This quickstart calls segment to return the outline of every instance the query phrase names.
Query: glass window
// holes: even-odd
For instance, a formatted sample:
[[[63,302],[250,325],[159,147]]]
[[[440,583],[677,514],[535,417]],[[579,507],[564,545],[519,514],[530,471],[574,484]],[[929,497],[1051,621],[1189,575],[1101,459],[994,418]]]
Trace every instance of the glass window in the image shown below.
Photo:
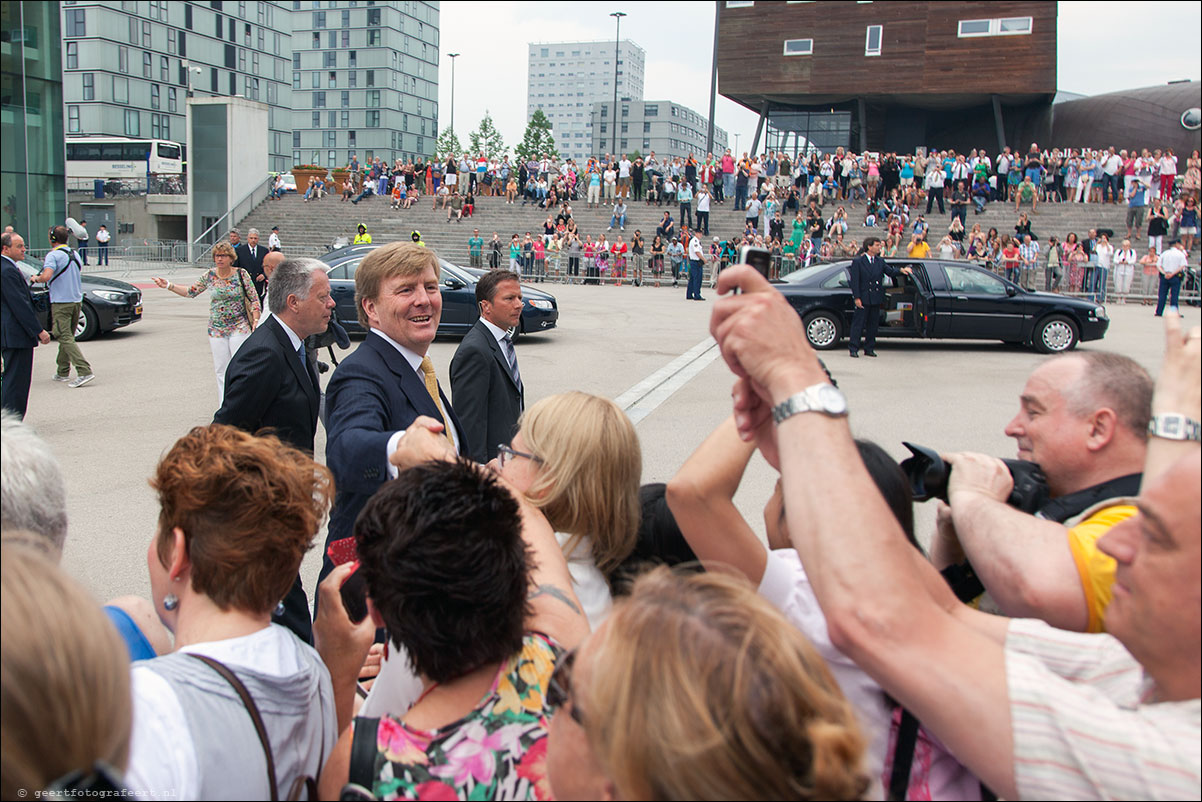
[[[1007,294],[1006,285],[998,277],[979,269],[967,266],[950,265],[945,263],[941,265],[947,276],[949,289],[953,292],[971,293],[1003,296]]]
[[[375,29],[368,30],[368,40],[367,44],[370,46],[378,46],[381,41],[381,34],[379,30]]]
[[[337,143],[336,138],[336,132],[328,129],[325,133],[325,143],[327,147],[336,147]]]
[[[337,122],[338,112],[334,111],[328,111],[328,127],[333,128],[337,127]]]
[[[169,82],[170,78],[170,73],[169,66],[170,62],[168,56],[160,56],[160,80],[164,82]]]
[[[72,9],[67,11],[66,16],[66,31],[65,35],[71,37],[79,37],[86,36],[86,17],[85,10],[79,9]]]
[[[329,88],[337,88],[337,71],[330,71],[328,74],[328,79],[327,84]]]
[[[350,95],[349,91],[341,91],[341,108],[348,108],[350,104]]]
[[[71,133],[79,133],[81,129],[80,124],[80,113],[79,106],[75,105],[68,105],[68,131]]]
[[[811,55],[813,52],[813,39],[790,39],[784,41],[783,55]]]
[[[326,99],[325,92],[312,92],[312,106],[315,108],[323,108],[326,104]]]
[[[1014,18],[1003,18],[999,20],[998,35],[1024,35],[1032,33],[1033,21],[1032,17],[1018,17]]]
[[[357,87],[357,70],[350,70],[347,75],[348,77],[348,85],[351,87]]]
[[[372,26],[379,26],[381,23],[381,10],[378,8],[373,8],[367,10],[367,25]]]
[[[321,123],[320,112],[313,111],[312,116],[311,127],[316,129],[321,127]]]
[[[160,109],[161,103],[161,92],[159,84],[151,84],[151,108],[155,110]]]
[[[312,19],[313,28],[326,28],[326,12],[313,12]]]
[[[882,38],[883,26],[879,25],[868,25],[866,31],[865,56],[880,56],[882,47]]]
[[[344,110],[341,113],[340,121],[343,128],[349,128],[349,111]],[[352,134],[353,137],[353,131]]]
[[[350,46],[350,31],[345,29],[341,31],[341,47],[345,49]]]
[[[333,49],[337,47],[338,37],[338,31],[331,30],[328,34],[328,45],[329,49]]]
[[[341,27],[346,28],[350,28],[350,14],[349,10],[343,10],[341,13]]]
[[[366,86],[371,87],[375,86],[375,70],[366,70]]]
[[[352,50],[348,52],[348,66],[351,68],[355,68],[357,65],[357,52]]]
[[[293,131],[292,138],[293,143],[292,148],[299,148],[301,144],[301,135],[300,131]]]
[[[337,164],[337,153],[333,150],[328,150],[328,160],[327,164],[332,166]]]
[[[177,89],[174,87],[168,87],[168,112],[177,112]]]
[[[69,69],[78,69],[78,44],[74,42],[68,42],[66,45],[66,67]]]
[[[311,73],[311,82],[312,88],[320,88],[320,73],[316,71]]]
[[[243,42],[245,46],[251,46],[252,26],[249,24],[244,24],[244,31]]]
[[[246,72],[246,50],[242,48],[237,48],[238,60],[238,70],[241,72]]]
[[[142,46],[148,48],[152,47],[151,32],[151,26],[149,21],[142,21]]]
[[[324,66],[328,68],[332,68],[336,67],[336,52],[332,51],[324,52]]]
[[[366,117],[366,127],[380,127],[380,111],[368,111]]]
[[[369,90],[367,93],[367,106],[370,108],[376,108],[380,107],[380,90]]]
[[[143,76],[147,78],[152,77],[152,59],[151,54],[147,52],[143,52],[142,56],[143,66]]]
[[[958,32],[958,37],[989,36],[992,25],[992,21],[988,19],[979,19],[977,20],[963,20],[959,21]]]
[[[131,110],[127,109],[124,113],[124,134],[127,136],[140,136],[140,113],[136,110]]]
[[[82,82],[83,100],[95,100],[95,94],[94,73],[84,73],[82,76]]]
[[[299,51],[294,51],[292,55],[293,65],[293,69],[298,70],[301,68],[301,60]]]

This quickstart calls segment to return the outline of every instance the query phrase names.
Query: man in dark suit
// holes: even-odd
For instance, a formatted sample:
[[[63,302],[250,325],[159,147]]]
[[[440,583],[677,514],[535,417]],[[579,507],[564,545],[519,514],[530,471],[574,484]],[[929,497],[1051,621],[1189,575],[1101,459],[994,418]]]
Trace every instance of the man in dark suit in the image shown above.
[[[319,411],[320,391],[317,373],[306,356],[303,341],[306,336],[325,331],[335,305],[323,264],[312,259],[297,259],[282,263],[273,274],[271,315],[241,346],[227,369],[223,404],[214,417],[214,423],[228,424],[253,433],[266,429],[287,444],[312,455]],[[307,642],[313,641],[307,596],[298,577],[284,602],[284,612],[275,618]]]
[[[464,454],[463,427],[440,388],[427,349],[436,336],[442,309],[439,262],[433,251],[413,242],[395,242],[376,249],[364,259],[355,274],[358,321],[369,333],[360,346],[337,366],[326,389],[327,463],[335,478],[337,494],[328,529],[327,544],[352,536],[352,525],[365,503],[387,479],[397,476],[397,452],[422,452],[434,456],[451,452]],[[321,576],[333,568],[327,555]]]
[[[899,269],[887,264],[880,255],[881,241],[875,237],[867,237],[864,242],[864,251],[850,265],[850,283],[855,309],[849,340],[850,356],[858,359],[861,343],[861,335],[864,334],[864,352],[866,356],[876,357],[875,344],[879,324],[880,308],[885,299],[883,276],[888,275],[895,278],[901,274],[911,275],[912,271],[907,266]]]
[[[523,304],[518,274],[505,270],[494,270],[482,276],[476,286],[476,298],[480,311],[480,318],[464,337],[450,364],[450,378],[454,402],[463,424],[466,455],[483,464],[493,457],[499,444],[507,444],[515,432],[518,419],[524,408],[524,389],[510,332],[519,325]]]
[[[28,281],[17,265],[25,255],[25,242],[19,234],[5,232],[0,239],[2,246],[0,261],[0,347],[3,359],[3,375],[0,405],[25,418],[32,375],[33,350],[39,343],[48,344],[51,338],[34,311]]]
[[[259,243],[259,233],[257,229],[252,228],[248,230],[247,243],[235,245],[236,262],[235,266],[246,270],[252,277],[256,291],[261,302],[266,292],[267,277],[263,269],[263,259],[270,250]]]

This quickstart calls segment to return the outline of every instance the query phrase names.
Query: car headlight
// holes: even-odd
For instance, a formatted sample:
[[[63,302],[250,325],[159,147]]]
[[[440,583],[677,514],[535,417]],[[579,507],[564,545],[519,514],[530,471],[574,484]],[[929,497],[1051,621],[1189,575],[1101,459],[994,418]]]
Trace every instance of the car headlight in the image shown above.
[[[1100,320],[1104,320],[1107,319],[1107,314],[1105,308],[1102,306],[1096,306],[1093,311],[1096,318]]]
[[[553,304],[551,301],[539,299],[527,299],[527,301],[533,308],[544,310],[550,310],[554,308]]]
[[[111,291],[93,290],[92,294],[97,297],[114,303],[124,303],[126,300],[126,295],[122,292]]]

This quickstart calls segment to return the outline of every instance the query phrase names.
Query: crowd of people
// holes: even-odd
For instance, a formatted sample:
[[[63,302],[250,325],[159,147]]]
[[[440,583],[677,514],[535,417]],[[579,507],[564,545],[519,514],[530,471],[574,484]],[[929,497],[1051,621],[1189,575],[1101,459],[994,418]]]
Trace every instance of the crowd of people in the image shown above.
[[[396,242],[375,249],[355,271],[357,308],[368,337],[336,368],[325,389],[325,464],[314,460],[320,389],[303,342],[328,326],[333,302],[320,262],[286,258],[271,270],[266,317],[231,359],[214,423],[189,430],[163,453],[150,478],[160,508],[146,552],[151,598],[123,596],[100,608],[57,563],[70,546],[64,475],[44,442],[13,413],[2,414],[3,651],[4,798],[36,793],[126,792],[138,798],[791,799],[1191,798],[1199,793],[1199,595],[1202,591],[1202,331],[1169,314],[1159,379],[1125,356],[1094,352],[1058,356],[1034,368],[1005,430],[1043,479],[1019,482],[1019,468],[977,453],[942,454],[951,469],[927,553],[915,531],[913,478],[877,445],[851,439],[847,398],[807,344],[798,315],[758,272],[738,264],[720,273],[710,329],[734,375],[732,411],[665,484],[642,484],[642,449],[632,421],[612,400],[576,391],[547,396],[529,406],[509,331],[521,308],[517,273],[498,268],[477,283],[481,318],[451,364],[452,404],[427,353],[441,318],[438,257],[418,242]],[[756,450],[781,475],[764,511],[765,545],[732,503]],[[314,615],[299,570],[324,525],[328,529]],[[224,251],[205,287],[236,283]]]

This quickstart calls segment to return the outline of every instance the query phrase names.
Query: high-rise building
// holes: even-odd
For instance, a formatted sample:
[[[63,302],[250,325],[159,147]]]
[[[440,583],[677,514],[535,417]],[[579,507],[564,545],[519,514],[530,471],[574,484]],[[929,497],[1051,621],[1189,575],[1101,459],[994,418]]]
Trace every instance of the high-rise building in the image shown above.
[[[50,226],[62,223],[66,201],[62,114],[63,81],[59,48],[61,22],[58,2],[5,2],[0,5],[0,28],[5,32],[0,44],[0,76],[2,80],[0,128],[0,195],[3,199],[4,224],[11,224],[31,248],[46,247],[46,233]]]
[[[591,111],[592,125],[591,154],[628,154],[637,151],[646,158],[653,151],[659,160],[695,155],[701,161],[706,155],[708,121],[704,116],[682,105],[669,101],[639,101],[619,102],[620,112],[615,116],[612,101],[594,103]],[[714,133],[713,152],[720,156],[728,145],[728,136],[725,130],[715,127]],[[618,119],[617,141],[615,149],[613,119]]]
[[[62,2],[63,85],[67,136],[95,134],[169,139],[186,144],[185,100],[190,90],[198,96],[227,95],[262,101],[269,107],[269,169],[283,171],[292,167],[292,86],[289,82],[288,60],[293,57],[292,7],[301,5],[268,0],[197,2],[168,2],[164,0],[109,0],[105,2]]]
[[[330,167],[347,165],[354,154],[362,161],[376,157],[386,160],[433,155],[437,134],[439,43],[439,2],[416,0],[388,0],[361,4],[352,0],[329,0],[320,3],[292,2],[292,162]]]
[[[615,42],[588,42],[534,43],[529,44],[527,118],[540,108],[552,124],[556,146],[561,156],[581,160],[593,154],[593,104],[600,102],[613,102],[615,74]],[[639,101],[643,100],[645,51],[631,40],[621,40],[617,48],[616,78],[619,101]]]

